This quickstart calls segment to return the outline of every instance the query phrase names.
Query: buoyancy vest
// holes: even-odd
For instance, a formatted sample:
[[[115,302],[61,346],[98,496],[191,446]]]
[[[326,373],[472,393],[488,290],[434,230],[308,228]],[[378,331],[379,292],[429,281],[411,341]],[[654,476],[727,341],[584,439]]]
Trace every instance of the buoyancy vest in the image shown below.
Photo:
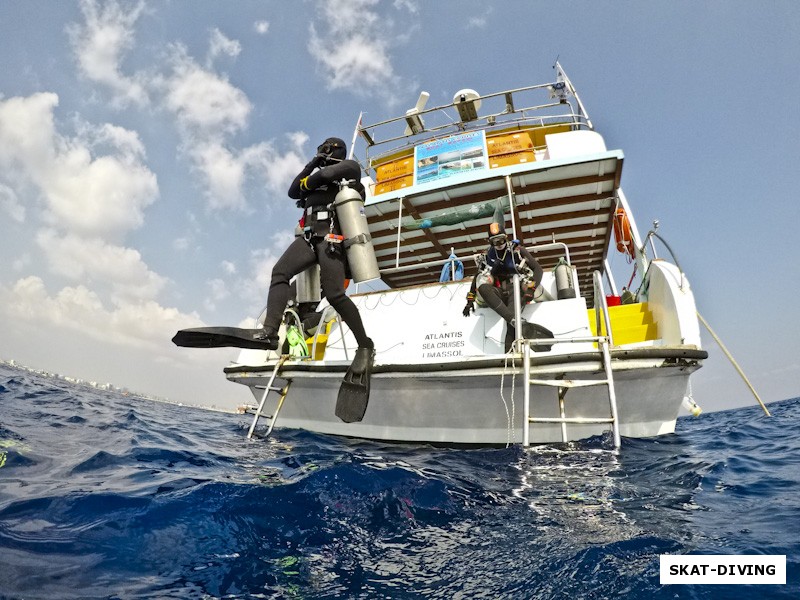
[[[486,263],[494,277],[504,278],[508,278],[517,273],[517,265],[523,260],[518,249],[511,250],[508,244],[506,248],[499,252],[494,246],[490,247],[486,254]]]

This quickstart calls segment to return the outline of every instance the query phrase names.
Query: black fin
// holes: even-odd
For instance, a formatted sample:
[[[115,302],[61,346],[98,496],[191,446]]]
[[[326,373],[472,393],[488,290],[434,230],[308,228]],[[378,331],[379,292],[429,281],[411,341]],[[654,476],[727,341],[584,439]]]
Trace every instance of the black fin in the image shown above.
[[[344,422],[349,423],[362,421],[369,401],[371,372],[375,354],[374,348],[359,347],[353,361],[347,371],[340,387],[335,411],[335,415]]]
[[[183,347],[202,348],[232,347],[265,350],[273,350],[277,348],[277,339],[263,339],[264,329],[244,329],[232,327],[205,327],[201,328],[185,329],[177,332],[172,341],[175,345]]]
[[[523,337],[526,339],[551,338],[555,337],[551,331],[545,327],[536,323],[523,321]],[[547,344],[532,344],[531,348],[535,352],[542,352],[551,350],[553,343]]]

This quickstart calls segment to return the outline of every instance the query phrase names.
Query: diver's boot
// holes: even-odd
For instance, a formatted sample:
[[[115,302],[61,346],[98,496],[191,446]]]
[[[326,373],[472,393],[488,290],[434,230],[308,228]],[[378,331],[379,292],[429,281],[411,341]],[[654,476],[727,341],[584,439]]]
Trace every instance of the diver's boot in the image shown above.
[[[263,342],[266,350],[277,350],[279,343],[279,335],[277,331],[272,328],[264,327],[253,335],[253,339]]]
[[[522,337],[527,340],[532,340],[542,338],[554,338],[553,333],[548,329],[538,324],[527,321],[523,319],[522,322]],[[549,351],[552,347],[552,343],[550,344],[534,344],[531,346],[534,352]],[[511,319],[510,326],[515,327],[515,319]]]
[[[366,345],[358,347],[352,363],[351,362],[350,370],[354,373],[359,375],[367,372],[371,367],[375,355],[374,344],[372,340],[368,337]]]

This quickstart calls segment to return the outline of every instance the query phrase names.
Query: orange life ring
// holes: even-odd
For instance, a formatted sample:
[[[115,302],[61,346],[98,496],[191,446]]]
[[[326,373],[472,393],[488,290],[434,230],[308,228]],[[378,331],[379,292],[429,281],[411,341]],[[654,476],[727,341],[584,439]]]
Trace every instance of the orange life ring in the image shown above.
[[[624,208],[617,208],[614,217],[613,228],[617,250],[632,257],[634,256],[633,248],[633,240],[630,223]]]

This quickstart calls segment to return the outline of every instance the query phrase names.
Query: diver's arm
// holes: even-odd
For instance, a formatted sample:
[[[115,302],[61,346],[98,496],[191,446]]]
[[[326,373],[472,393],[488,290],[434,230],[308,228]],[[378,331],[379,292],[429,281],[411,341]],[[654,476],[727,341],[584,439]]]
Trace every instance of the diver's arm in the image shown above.
[[[526,261],[526,265],[533,271],[533,279],[537,287],[540,285],[543,277],[543,270],[540,264],[526,248],[520,245],[518,248],[521,256]]]
[[[357,162],[347,159],[333,165],[327,166],[308,176],[304,184],[301,181],[302,190],[306,191],[310,191],[343,179],[350,180],[355,180],[357,184],[356,189],[360,186],[363,188],[360,183],[360,168]]]

